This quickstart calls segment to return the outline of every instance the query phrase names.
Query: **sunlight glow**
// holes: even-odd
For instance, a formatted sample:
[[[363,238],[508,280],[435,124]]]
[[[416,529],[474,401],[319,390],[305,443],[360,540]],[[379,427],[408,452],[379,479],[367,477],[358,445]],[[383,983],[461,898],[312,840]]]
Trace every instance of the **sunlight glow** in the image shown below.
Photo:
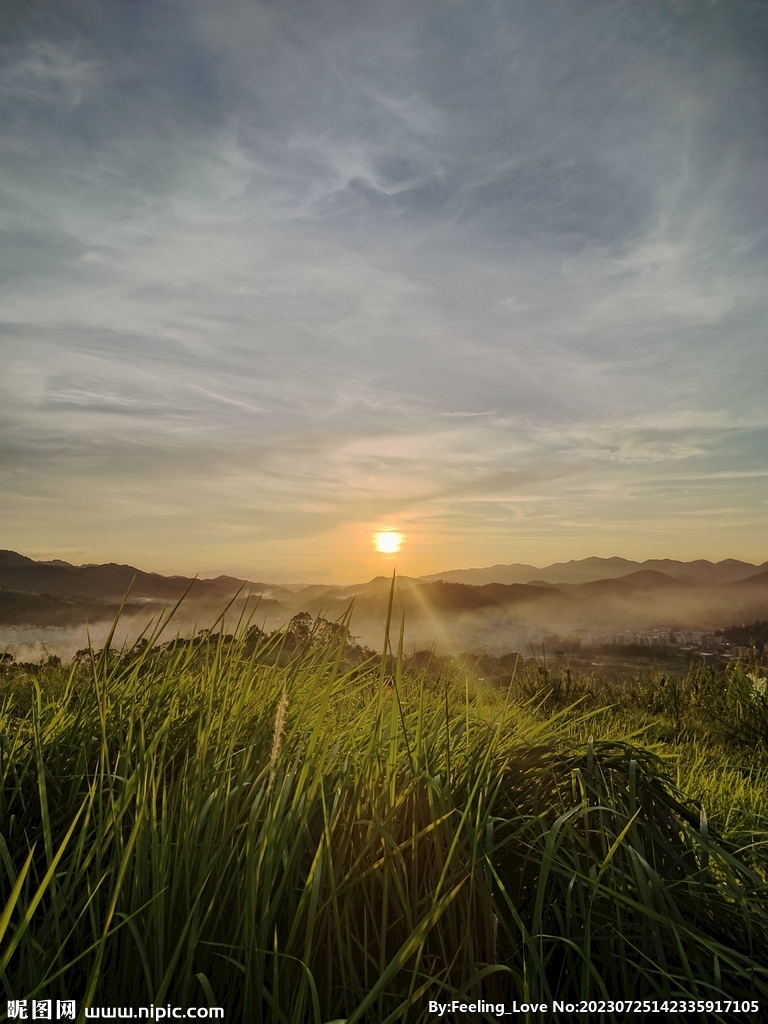
[[[403,538],[401,534],[393,531],[384,531],[376,534],[374,539],[377,550],[382,553],[389,554],[397,552],[400,548]]]

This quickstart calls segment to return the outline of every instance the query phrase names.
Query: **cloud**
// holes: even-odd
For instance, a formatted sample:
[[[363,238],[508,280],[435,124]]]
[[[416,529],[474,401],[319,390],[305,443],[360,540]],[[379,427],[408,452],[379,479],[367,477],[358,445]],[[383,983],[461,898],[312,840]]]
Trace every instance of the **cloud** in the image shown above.
[[[209,556],[234,569],[248,521],[259,538],[246,557],[273,558],[268,545],[394,515],[425,525],[462,524],[463,538],[451,557],[475,560],[499,540],[487,512],[513,544],[518,523],[562,524],[568,544],[594,539],[595,506],[609,493],[630,545],[650,530],[648,510],[635,523],[629,499],[653,480],[699,477],[713,482],[705,500],[716,508],[753,471],[764,426],[765,235],[761,174],[765,64],[759,32],[766,12],[754,5],[677,5],[673,11],[626,4],[400,5],[394,18],[374,4],[232,4],[224,14],[207,4],[164,2],[130,9],[97,2],[74,17],[59,7],[42,28],[18,3],[0,78],[7,159],[0,179],[3,435],[11,485],[2,500],[17,548],[115,544],[115,521],[135,520],[138,552],[191,569],[201,522],[217,533]],[[520,539],[557,558],[549,525]],[[316,556],[300,545],[279,564],[298,569]],[[716,525],[697,534],[700,548],[726,543]],[[189,507],[198,526],[166,535],[162,523],[184,520]],[[43,492],[59,503],[55,518],[32,499]],[[699,516],[701,493],[680,506]],[[87,526],[78,495],[90,494]]]
[[[18,55],[17,60],[0,71],[0,88],[7,100],[22,106],[38,105],[49,106],[64,114],[71,112],[82,100],[85,90],[94,86],[100,65],[98,61],[78,59],[72,52],[49,41],[37,41],[29,44],[25,51]]]

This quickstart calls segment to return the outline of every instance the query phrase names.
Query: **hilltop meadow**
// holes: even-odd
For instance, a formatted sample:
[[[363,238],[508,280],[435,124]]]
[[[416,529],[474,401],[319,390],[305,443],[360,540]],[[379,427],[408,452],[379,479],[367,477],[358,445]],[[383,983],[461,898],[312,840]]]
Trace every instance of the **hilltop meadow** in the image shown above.
[[[768,703],[758,650],[726,666],[698,665],[677,674],[644,668],[620,685],[562,663],[438,658],[426,651],[407,657],[395,623],[383,655],[362,647],[348,635],[348,624],[300,617],[270,636],[252,625],[159,644],[161,625],[129,647],[81,651],[73,664],[7,665],[2,669],[0,837],[0,975],[7,997],[76,998],[79,1005],[223,1006],[227,1020],[248,1022],[427,1021],[429,1000],[531,1001],[622,997],[666,1001],[684,996],[714,1009],[685,1019],[731,1020],[723,1000],[768,1001]]]

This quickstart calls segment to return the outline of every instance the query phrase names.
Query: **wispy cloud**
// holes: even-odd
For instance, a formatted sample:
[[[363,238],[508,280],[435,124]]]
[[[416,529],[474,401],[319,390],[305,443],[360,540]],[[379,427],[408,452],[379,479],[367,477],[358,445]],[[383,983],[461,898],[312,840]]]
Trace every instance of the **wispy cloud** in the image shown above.
[[[80,59],[65,46],[60,46],[51,41],[41,40],[32,42],[16,56],[16,60],[0,71],[0,87],[7,98],[22,106],[50,106],[63,113],[69,113],[81,102],[86,89],[95,87],[100,61]]]

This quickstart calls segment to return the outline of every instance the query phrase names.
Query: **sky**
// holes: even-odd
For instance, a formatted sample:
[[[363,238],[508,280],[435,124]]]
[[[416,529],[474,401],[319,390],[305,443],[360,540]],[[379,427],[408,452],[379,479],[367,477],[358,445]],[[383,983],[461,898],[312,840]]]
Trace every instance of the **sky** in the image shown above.
[[[515,560],[536,565],[585,556],[768,559],[768,412],[766,372],[768,4],[754,0],[475,0],[212,2],[208,0],[6,0],[0,8],[0,511],[1,545],[37,558],[127,562],[161,572],[241,575],[274,581],[355,581],[393,570],[411,575]],[[397,555],[376,553],[371,537],[382,529],[403,534]]]

